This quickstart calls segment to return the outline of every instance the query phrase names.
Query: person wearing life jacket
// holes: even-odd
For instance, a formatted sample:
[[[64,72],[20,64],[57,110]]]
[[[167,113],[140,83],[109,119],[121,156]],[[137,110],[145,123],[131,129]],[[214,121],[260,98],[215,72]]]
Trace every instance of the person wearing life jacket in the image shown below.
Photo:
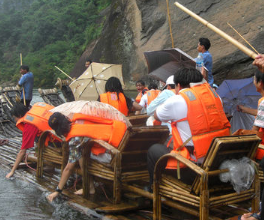
[[[122,86],[120,80],[116,77],[110,77],[107,81],[105,85],[105,91],[106,93],[101,94],[98,101],[109,104],[110,105],[114,107],[126,116],[128,116],[130,111],[131,112],[134,111],[134,108],[139,108],[137,103],[133,103],[131,99],[129,98],[124,94]]]
[[[16,160],[13,166],[11,171],[6,175],[7,180],[8,179],[13,176],[15,171],[24,157],[26,153],[27,149],[34,147],[34,141],[36,137],[40,135],[43,131],[50,129],[51,129],[48,125],[48,120],[51,114],[53,114],[48,111],[54,107],[44,103],[35,103],[29,111],[27,107],[21,103],[16,103],[13,107],[11,111],[11,116],[12,114],[15,119],[16,123],[16,125],[22,132],[22,143],[21,148],[18,154],[17,155]]]
[[[138,94],[135,100],[137,103],[140,103],[140,101],[142,97],[148,89],[149,88],[145,87],[145,82],[143,80],[139,80],[136,82],[136,86],[138,93]]]
[[[220,98],[203,78],[203,77],[199,71],[193,68],[182,68],[174,74],[174,80],[176,87],[176,95],[169,98],[160,106],[156,110],[154,114],[155,119],[162,121],[171,121],[172,129],[173,143],[173,151],[178,152],[187,158],[197,162],[206,155],[208,149],[213,138],[219,136],[229,135],[230,124],[225,115]],[[147,155],[148,169],[150,176],[150,183],[152,183],[153,179],[154,166],[159,158],[163,155],[171,152],[172,149],[162,144],[154,144],[149,150]],[[172,169],[177,169],[177,160],[168,160],[167,168]],[[184,148],[180,146],[185,142],[186,142]]]
[[[78,161],[82,172],[83,170],[82,143],[88,141],[91,139],[98,139],[103,140],[115,147],[118,147],[127,129],[131,125],[127,118],[116,109],[110,105],[96,101],[76,101],[69,103],[65,103],[51,110],[53,113],[50,117],[48,122],[51,128],[60,136],[64,136],[69,145],[69,159],[67,164],[62,173],[60,181],[55,191],[46,197],[50,202],[60,194],[69,177],[74,170],[76,164]],[[111,159],[111,154],[102,147],[95,145],[91,149],[91,158],[102,162],[109,163]],[[92,181],[90,181],[90,193],[95,194],[95,189]],[[81,195],[84,190],[81,189],[74,193],[76,194]]]
[[[154,119],[154,113],[157,107],[166,101],[167,99],[176,94],[175,89],[174,79],[174,75],[171,76],[166,79],[166,84],[163,91],[148,105],[147,110],[147,115],[149,115],[150,116],[147,122],[147,124],[149,120],[149,125],[164,125],[168,126],[171,133],[171,127],[170,123],[165,122],[161,122]],[[152,124],[151,123],[152,121]]]
[[[142,108],[146,107],[147,108],[150,103],[159,95],[160,91],[159,89],[158,91],[158,87],[156,83],[150,83],[150,85],[148,87],[148,91],[146,91],[144,95],[142,97],[139,104]]]

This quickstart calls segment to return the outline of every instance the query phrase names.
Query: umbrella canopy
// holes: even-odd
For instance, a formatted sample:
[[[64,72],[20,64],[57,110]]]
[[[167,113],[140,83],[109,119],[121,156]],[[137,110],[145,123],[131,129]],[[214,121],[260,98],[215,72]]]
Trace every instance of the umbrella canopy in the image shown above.
[[[77,100],[97,100],[99,95],[105,92],[105,84],[108,79],[113,76],[119,78],[119,79],[123,87],[124,85],[122,74],[122,65],[112,64],[97,63],[93,62],[85,71],[82,75],[75,80],[69,85],[74,95],[76,101]]]
[[[253,83],[253,77],[249,78],[232,80],[224,80],[222,84],[217,88],[216,92],[218,93],[222,100],[225,112],[233,116],[230,122],[231,124],[231,131],[233,132],[239,129],[246,129],[251,130],[254,122],[255,117],[251,115],[237,111],[237,105],[243,105],[250,108],[257,109],[258,101],[261,97],[260,93],[257,92],[255,87]]]
[[[185,67],[195,67],[196,64],[193,58],[184,52],[177,48],[171,48],[173,49],[169,49],[158,51],[152,51],[144,52],[144,55],[146,59],[148,67],[149,73],[150,75],[159,80],[165,82],[168,77],[174,74],[176,70],[184,66]]]

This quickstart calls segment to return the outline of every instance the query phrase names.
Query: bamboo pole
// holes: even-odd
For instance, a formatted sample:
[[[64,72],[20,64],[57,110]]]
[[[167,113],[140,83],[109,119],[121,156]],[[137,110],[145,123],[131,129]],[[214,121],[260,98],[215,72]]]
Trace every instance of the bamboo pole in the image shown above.
[[[23,90],[23,102],[26,107],[25,93],[24,88],[24,87],[22,88]],[[20,53],[20,64],[22,67],[22,53]]]
[[[174,46],[174,42],[172,33],[171,20],[170,15],[169,4],[168,0],[166,0],[167,6],[167,11],[169,24],[170,34],[171,39],[172,43],[172,48],[176,47]]]
[[[200,22],[207,27],[215,32],[228,41],[238,48],[240,50],[250,57],[254,59],[256,58],[257,54],[252,51],[227,34],[205,20],[188,9],[179,3],[177,2],[175,2],[175,5],[186,13]]]
[[[73,80],[73,78],[69,76],[69,75],[59,68],[60,67],[55,66],[55,68],[56,68],[65,75],[72,80]]]

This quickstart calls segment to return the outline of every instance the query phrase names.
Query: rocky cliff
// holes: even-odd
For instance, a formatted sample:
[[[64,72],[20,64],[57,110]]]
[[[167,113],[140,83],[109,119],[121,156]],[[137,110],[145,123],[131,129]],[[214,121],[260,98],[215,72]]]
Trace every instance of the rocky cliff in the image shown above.
[[[105,25],[100,39],[88,46],[86,50],[72,71],[72,76],[77,76],[81,74],[84,69],[84,63],[86,56],[97,62],[114,63],[123,64],[123,74],[127,85],[133,85],[135,80],[146,77],[148,71],[143,52],[171,48],[172,46],[169,29],[166,0],[114,0],[111,6],[108,10],[104,11]],[[213,72],[216,83],[219,84],[225,79],[230,79],[243,78],[252,76],[256,68],[251,65],[253,60],[217,34],[200,23],[176,7],[173,0],[169,0],[169,5],[171,20],[172,30],[175,47],[179,48],[193,57],[197,57],[197,45],[199,37],[206,37],[210,39],[212,47],[209,50],[213,56]],[[242,0],[179,0],[178,2],[245,45],[247,44],[227,25],[227,21],[246,39],[260,52],[264,53],[264,19],[263,12],[264,2],[261,0],[250,1]]]

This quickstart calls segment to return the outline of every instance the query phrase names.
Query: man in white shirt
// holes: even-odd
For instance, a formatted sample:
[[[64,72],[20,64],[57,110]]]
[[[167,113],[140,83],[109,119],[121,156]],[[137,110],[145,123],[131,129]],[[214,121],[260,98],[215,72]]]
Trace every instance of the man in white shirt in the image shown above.
[[[174,151],[183,143],[189,139],[185,147],[189,153],[190,157],[199,162],[199,158],[202,159],[209,147],[213,135],[218,134],[215,136],[222,136],[228,134],[230,125],[224,113],[222,105],[218,95],[216,94],[206,82],[200,72],[193,68],[183,68],[175,73],[174,78],[176,95],[169,98],[161,105],[157,108],[154,114],[154,118],[163,122],[170,121],[174,124],[174,131],[173,135],[174,143]],[[152,183],[153,179],[154,166],[159,158],[165,154],[170,153],[171,149],[164,145],[160,144],[155,144],[149,149],[147,157],[148,167],[150,178],[150,183]],[[195,147],[193,142],[194,138],[196,142]],[[206,103],[201,99],[206,98]],[[198,120],[198,125],[193,123]],[[192,127],[190,127],[190,122],[192,122]],[[188,110],[187,102],[190,107]],[[209,125],[213,123],[213,127]],[[206,143],[206,147],[202,144]],[[196,150],[194,154],[194,146]],[[196,159],[195,155],[199,155]],[[199,135],[200,139],[196,138]],[[198,150],[200,154],[197,154]],[[201,145],[201,140],[203,141]]]

